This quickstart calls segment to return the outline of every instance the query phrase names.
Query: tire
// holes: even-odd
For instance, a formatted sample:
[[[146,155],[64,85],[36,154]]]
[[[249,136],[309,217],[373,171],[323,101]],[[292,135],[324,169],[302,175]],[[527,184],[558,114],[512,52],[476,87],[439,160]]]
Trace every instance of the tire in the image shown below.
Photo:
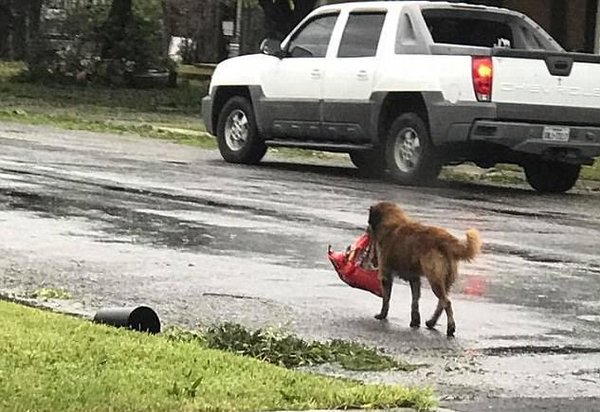
[[[383,156],[380,150],[366,150],[364,151],[358,151],[350,152],[349,155],[351,161],[359,170],[363,176],[372,177],[380,177],[384,175],[385,167]]]
[[[538,161],[527,163],[524,167],[526,177],[529,184],[537,191],[543,193],[563,193],[571,189],[575,184],[579,177],[581,165],[572,164],[557,162],[538,160]]]
[[[254,114],[252,106],[249,100],[243,97],[236,96],[229,99],[223,107],[219,115],[217,127],[217,142],[220,153],[224,160],[231,163],[254,164],[258,163],[265,155],[267,148],[263,141],[259,137]]]
[[[427,126],[423,120],[415,113],[405,113],[396,118],[389,129],[385,143],[385,162],[387,169],[393,180],[401,184],[410,185],[425,185],[434,182],[437,178],[441,170],[441,163],[431,142]]]

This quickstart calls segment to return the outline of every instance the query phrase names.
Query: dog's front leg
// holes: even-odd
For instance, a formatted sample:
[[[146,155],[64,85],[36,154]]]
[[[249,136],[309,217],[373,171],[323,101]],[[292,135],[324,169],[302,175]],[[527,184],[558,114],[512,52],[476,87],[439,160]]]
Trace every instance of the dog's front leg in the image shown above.
[[[379,273],[382,289],[382,305],[380,313],[374,317],[379,320],[384,320],[387,318],[389,310],[389,302],[390,302],[393,280],[392,272],[380,267],[380,275]]]
[[[419,302],[421,291],[421,280],[419,276],[417,276],[416,279],[412,279],[409,281],[411,289],[412,298],[411,309],[411,318],[410,327],[420,327],[421,321],[419,309]]]

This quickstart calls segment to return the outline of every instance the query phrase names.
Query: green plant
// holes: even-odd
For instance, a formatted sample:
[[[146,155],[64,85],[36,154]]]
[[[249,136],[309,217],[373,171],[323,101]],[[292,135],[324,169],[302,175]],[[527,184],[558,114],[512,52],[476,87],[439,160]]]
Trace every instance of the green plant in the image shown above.
[[[117,85],[122,85],[131,81],[132,75],[151,69],[173,71],[173,64],[165,55],[163,39],[162,8],[159,0],[149,0],[141,2],[136,1],[131,12],[123,15],[109,13],[111,9],[109,3],[92,4],[70,8],[64,21],[56,29],[64,38],[57,42],[52,42],[42,36],[33,44],[25,78],[30,81],[53,81],[63,83],[76,81],[81,82],[101,82]]]
[[[29,296],[33,298],[42,299],[50,299],[67,300],[72,299],[72,294],[67,290],[63,288],[53,288],[47,287],[49,288],[40,288],[30,293]]]
[[[180,397],[195,398],[197,394],[200,385],[205,377],[201,376],[195,379],[191,380],[194,372],[190,369],[184,376],[186,383],[180,384],[173,382],[173,386],[167,391],[168,394],[173,396]]]
[[[202,332],[193,332],[177,329],[170,331],[167,335],[170,340],[189,342],[196,342],[205,347],[227,351],[241,355],[247,356],[288,368],[317,365],[327,363],[337,363],[345,369],[360,371],[399,370],[410,371],[415,370],[417,366],[399,362],[392,357],[384,354],[377,350],[355,342],[348,342],[340,340],[334,340],[327,342],[307,341],[287,331],[277,328],[250,330],[241,325],[232,323],[226,323],[213,326]]]

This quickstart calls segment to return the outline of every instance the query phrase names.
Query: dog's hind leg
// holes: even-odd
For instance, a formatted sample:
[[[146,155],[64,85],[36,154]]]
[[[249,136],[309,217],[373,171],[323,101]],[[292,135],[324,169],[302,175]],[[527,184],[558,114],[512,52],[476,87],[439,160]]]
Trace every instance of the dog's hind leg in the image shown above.
[[[430,329],[433,329],[437,323],[442,313],[445,309],[448,320],[447,329],[447,336],[454,336],[455,328],[455,324],[453,316],[453,312],[451,302],[448,298],[445,288],[438,280],[429,283],[431,283],[432,290],[438,299],[438,304],[431,318],[426,322],[426,326]]]
[[[447,319],[447,336],[450,337],[454,336],[456,328],[454,319],[453,312],[452,304],[449,298],[447,298],[447,303],[445,308]]]
[[[438,303],[436,308],[431,318],[427,322],[426,320],[426,325],[429,329],[433,329],[436,325],[442,312],[445,308],[446,299],[445,298],[445,292],[443,286],[438,283],[438,282],[430,280],[432,290],[438,299]]]
[[[389,305],[393,283],[393,273],[386,269],[380,267],[380,277],[382,288],[382,305],[380,313],[374,317],[379,320],[383,320],[387,318],[389,310]]]
[[[456,331],[456,325],[454,322],[454,310],[452,310],[452,303],[447,295],[450,293],[450,289],[454,283],[458,274],[458,264],[455,260],[449,259],[448,262],[448,274],[446,277],[446,283],[445,287],[446,297],[446,307],[444,308],[446,311],[446,317],[448,320],[448,324],[446,332],[446,335],[450,336],[454,336],[454,332]]]
[[[431,318],[426,322],[426,326],[431,329],[434,328],[442,313],[445,309],[448,318],[447,331],[447,336],[453,336],[455,331],[455,326],[451,304],[447,295],[456,275],[457,266],[454,262],[448,261],[447,257],[438,251],[432,251],[421,259],[421,269],[428,279],[431,286],[432,290],[438,299],[438,304]]]
[[[453,313],[452,303],[448,296],[451,288],[457,277],[458,271],[458,263],[454,260],[448,260],[448,266],[449,270],[446,279],[445,289],[446,295],[446,305],[445,310],[447,318],[447,336],[454,336],[455,330],[456,328]]]
[[[412,298],[411,309],[411,318],[410,327],[419,327],[421,323],[419,308],[419,302],[421,291],[421,280],[418,274],[416,278],[409,281],[411,289]]]

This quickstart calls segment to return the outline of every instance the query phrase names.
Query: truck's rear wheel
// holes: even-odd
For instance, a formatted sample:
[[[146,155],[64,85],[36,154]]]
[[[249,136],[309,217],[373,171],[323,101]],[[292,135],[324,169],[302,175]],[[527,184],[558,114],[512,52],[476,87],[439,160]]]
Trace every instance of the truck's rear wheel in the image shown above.
[[[394,180],[402,184],[427,184],[435,181],[441,171],[441,164],[434,150],[425,122],[415,113],[405,113],[396,118],[389,129],[386,141],[385,160],[388,171]]]
[[[267,148],[263,141],[259,137],[254,114],[251,103],[245,97],[235,96],[228,100],[221,111],[218,119],[217,130],[217,141],[220,153],[225,161],[235,163],[254,164],[259,162],[265,155]]]
[[[536,191],[544,193],[562,193],[571,189],[575,184],[579,176],[581,165],[558,162],[538,160],[527,163],[524,167],[526,177],[528,182]]]
[[[383,156],[381,150],[373,149],[375,150],[356,151],[348,153],[352,162],[359,170],[362,175],[370,177],[378,177],[382,176],[385,170],[385,166]]]

